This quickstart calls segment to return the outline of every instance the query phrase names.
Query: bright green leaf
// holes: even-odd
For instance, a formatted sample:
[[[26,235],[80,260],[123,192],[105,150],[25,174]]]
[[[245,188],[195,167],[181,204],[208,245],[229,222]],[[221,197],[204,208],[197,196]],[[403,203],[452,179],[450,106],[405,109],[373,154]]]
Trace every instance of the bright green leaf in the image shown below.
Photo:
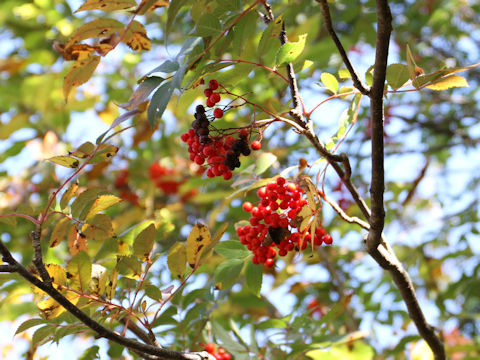
[[[335,76],[329,73],[325,72],[324,71],[321,75],[321,80],[325,87],[329,90],[335,95],[338,91],[339,84],[337,78],[336,80]]]
[[[262,285],[263,276],[262,267],[261,265],[257,265],[253,264],[250,258],[246,260],[245,271],[245,278],[248,289],[257,296],[259,296]]]
[[[214,275],[215,279],[215,283],[220,289],[224,289],[228,288],[233,285],[240,273],[243,267],[244,263],[244,259],[228,259],[217,266]]]
[[[299,40],[296,42],[288,42],[283,45],[279,50],[276,55],[276,63],[278,67],[283,64],[287,64],[293,62],[300,54],[304,50],[307,34],[302,34],[304,35],[299,35]]]

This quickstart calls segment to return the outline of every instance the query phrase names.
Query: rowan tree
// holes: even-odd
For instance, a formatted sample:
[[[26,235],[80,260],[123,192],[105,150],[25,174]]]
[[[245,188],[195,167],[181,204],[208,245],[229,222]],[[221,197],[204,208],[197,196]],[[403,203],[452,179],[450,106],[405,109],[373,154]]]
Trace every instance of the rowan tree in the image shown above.
[[[479,356],[478,234],[479,230],[478,99],[479,3],[453,0],[403,1],[251,0],[141,0],[34,1],[10,0],[0,4],[4,48],[0,53],[2,167],[0,175],[0,270],[1,318],[14,335],[13,345],[2,344],[4,357],[56,358],[51,343],[84,348],[77,358],[212,359],[471,359]]]

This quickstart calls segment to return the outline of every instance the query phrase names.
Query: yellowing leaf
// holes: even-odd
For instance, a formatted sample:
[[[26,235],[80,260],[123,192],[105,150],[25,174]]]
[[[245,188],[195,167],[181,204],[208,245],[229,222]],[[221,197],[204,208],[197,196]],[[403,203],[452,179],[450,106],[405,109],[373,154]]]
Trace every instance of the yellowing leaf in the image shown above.
[[[149,11],[153,11],[155,9],[159,7],[164,7],[169,5],[169,0],[142,0],[142,1],[135,12],[140,15],[141,15]]]
[[[79,147],[70,153],[70,155],[79,158],[85,158],[89,156],[94,150],[95,149],[95,145],[93,143],[89,142],[85,142]]]
[[[100,195],[95,201],[89,211],[86,217],[87,220],[93,216],[94,215],[108,208],[121,201],[123,200],[113,195]]]
[[[65,47],[67,48],[73,45],[73,44],[82,40],[100,36],[105,37],[109,36],[115,33],[122,33],[125,27],[125,25],[119,21],[110,19],[97,19],[83,25],[76,30],[70,37]]]
[[[325,87],[335,95],[338,91],[339,84],[337,78],[336,80],[335,76],[329,73],[325,72],[324,71],[321,75],[321,80]]]
[[[98,150],[93,158],[92,157],[91,163],[103,161],[112,157],[117,153],[119,149],[116,146],[108,144],[104,144],[100,145]]]
[[[167,259],[169,269],[173,277],[182,279],[186,269],[187,254],[186,256],[186,249],[183,243],[176,242],[170,249],[168,256],[168,261]]]
[[[118,277],[118,273],[117,269],[114,269],[111,274],[109,278],[107,283],[105,295],[106,295],[107,299],[111,300],[115,296],[115,292],[117,284]]]
[[[296,42],[287,42],[277,51],[275,63],[276,61],[277,66],[284,64],[293,62],[300,54],[304,50],[307,34],[303,34],[298,37],[300,39]]]
[[[464,77],[457,75],[450,75],[431,82],[430,84],[426,86],[428,88],[432,90],[436,90],[438,91],[447,89],[455,87],[469,87],[468,83]]]
[[[52,319],[57,317],[62,314],[66,310],[61,305],[51,298],[49,298],[36,304],[37,308],[41,311],[42,315],[47,319]],[[75,305],[78,301],[78,295],[71,292],[66,292],[68,293],[64,294],[67,299]]]
[[[63,217],[56,223],[54,228],[50,237],[50,242],[49,246],[52,248],[57,246],[62,241],[66,234],[70,221],[70,219]]]
[[[64,192],[61,198],[60,205],[60,206],[62,210],[66,208],[67,207],[70,200],[76,193],[76,192],[78,189],[78,184],[76,183],[72,183],[68,189]]]
[[[207,227],[201,223],[197,223],[192,229],[190,233],[187,238],[187,260],[190,266],[193,268],[197,265],[200,255],[203,249],[211,243],[211,236],[209,231]]]
[[[55,156],[53,157],[47,159],[47,160],[62,166],[72,168],[77,168],[79,164],[79,161],[69,156]]]
[[[133,0],[87,0],[79,9],[74,12],[77,12],[91,10],[100,10],[107,11],[122,10],[130,8],[136,6],[136,2]]]
[[[89,284],[91,279],[92,269],[92,264],[90,258],[85,251],[81,251],[73,257],[70,261],[67,266],[67,272],[71,287],[80,291],[83,291],[89,288]]]
[[[66,283],[66,276],[65,269],[59,265],[55,264],[46,264],[46,269],[53,281],[55,287],[58,287],[58,285],[65,285]]]
[[[140,50],[150,50],[151,46],[151,42],[146,33],[146,30],[142,24],[134,20],[127,30],[122,40],[124,42],[133,50],[137,51]]]
[[[100,57],[91,55],[86,59],[76,61],[70,69],[66,75],[64,80],[63,91],[66,102],[71,89],[79,86],[88,81],[98,65],[100,61]]]
[[[113,229],[110,217],[105,214],[96,214],[90,222],[86,224],[82,227],[82,232],[89,238],[95,240],[103,240],[112,236],[113,234]]]
[[[133,252],[141,261],[146,261],[150,258],[150,254],[153,248],[155,237],[156,230],[155,226],[152,222],[151,224],[139,233],[136,237],[133,244]]]

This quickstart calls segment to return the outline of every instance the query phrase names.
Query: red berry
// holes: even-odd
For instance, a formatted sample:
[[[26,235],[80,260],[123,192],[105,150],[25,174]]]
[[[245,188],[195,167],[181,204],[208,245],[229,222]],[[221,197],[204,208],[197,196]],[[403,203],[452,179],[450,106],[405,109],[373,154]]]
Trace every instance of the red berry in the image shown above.
[[[244,211],[249,212],[253,209],[253,204],[250,202],[247,202],[243,203],[242,207]]]
[[[282,177],[278,177],[276,181],[277,183],[277,185],[282,186],[286,183],[286,180]]]
[[[254,150],[255,151],[260,149],[261,147],[261,142],[257,140],[256,140],[252,142],[251,145],[252,150]]]
[[[209,81],[209,88],[212,90],[214,90],[218,89],[219,85],[218,81],[213,79]]]
[[[181,135],[181,139],[183,142],[187,142],[190,137],[189,133],[185,133]]]
[[[220,94],[218,93],[212,93],[212,95],[207,99],[209,100],[213,103],[215,104],[219,102],[221,98]]]
[[[222,109],[218,108],[217,107],[214,111],[214,113],[213,113],[215,118],[220,118],[222,117],[224,113]]]
[[[208,107],[212,107],[216,104],[210,100],[210,99],[209,97],[206,101],[206,106]]]
[[[163,174],[164,176],[164,170],[159,163],[155,162],[156,163],[152,163],[149,168],[149,175],[152,180],[161,177]]]
[[[209,344],[204,345],[204,347],[205,351],[211,354],[213,354],[214,353],[216,349],[216,345],[211,343]]]
[[[330,234],[327,234],[323,236],[322,239],[323,242],[328,245],[332,244],[333,239],[332,238]]]
[[[265,265],[266,267],[270,268],[274,266],[274,260],[272,258],[268,258],[267,260],[266,258]]]
[[[204,92],[205,97],[208,97],[206,98],[210,97],[213,92],[212,89],[208,88],[209,89],[205,89]]]
[[[223,176],[224,180],[229,180],[231,179],[233,175],[232,171],[228,170],[225,172],[224,172],[222,176]]]

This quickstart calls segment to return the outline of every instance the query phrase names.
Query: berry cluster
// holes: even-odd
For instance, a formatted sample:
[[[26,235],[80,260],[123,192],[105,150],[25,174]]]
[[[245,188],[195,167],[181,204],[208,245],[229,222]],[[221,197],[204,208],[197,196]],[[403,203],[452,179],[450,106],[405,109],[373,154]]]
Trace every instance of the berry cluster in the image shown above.
[[[155,162],[150,165],[149,170],[149,178],[153,181],[157,188],[161,190],[166,194],[177,194],[180,186],[182,182],[176,180],[177,175],[178,175],[175,169],[161,166],[158,162]]]
[[[210,125],[211,121],[222,117],[224,113],[222,109],[218,108],[214,109],[213,113],[213,117],[209,118],[203,105],[198,105],[194,114],[195,120],[191,123],[192,128],[187,132],[181,135],[182,141],[188,144],[189,157],[192,161],[201,166],[207,162],[208,167],[206,175],[211,178],[217,176],[222,176],[226,180],[231,179],[233,175],[232,171],[241,165],[239,159],[240,155],[248,156],[251,152],[248,140],[248,132],[243,129],[236,130],[229,134],[223,134],[221,130],[217,130]],[[221,100],[220,93],[214,91],[218,89],[219,85],[216,80],[209,81],[209,88],[203,92],[207,98],[206,103],[206,107],[212,107]],[[260,141],[253,141],[251,145],[253,150],[259,150],[261,146]],[[235,134],[239,138],[234,138]]]
[[[204,347],[205,351],[212,355],[218,360],[228,360],[232,359],[230,354],[226,352],[224,348],[220,347],[217,348],[217,345],[210,343],[209,344],[203,345],[202,346]]]
[[[119,191],[119,195],[122,199],[131,203],[135,205],[139,204],[138,200],[138,196],[130,187],[128,183],[129,172],[127,168],[119,172],[116,177],[114,183],[115,188]]]
[[[254,255],[251,261],[255,264],[264,264],[268,267],[272,267],[278,250],[278,256],[284,256],[290,251],[298,251],[306,249],[309,243],[318,246],[323,243],[332,244],[332,237],[318,224],[312,237],[309,225],[301,232],[300,223],[304,220],[299,215],[300,211],[308,204],[304,191],[295,182],[286,181],[283,177],[279,177],[257,191],[260,200],[257,206],[249,202],[242,203],[243,210],[251,213],[250,225],[242,226],[237,228],[237,234],[240,240]]]

